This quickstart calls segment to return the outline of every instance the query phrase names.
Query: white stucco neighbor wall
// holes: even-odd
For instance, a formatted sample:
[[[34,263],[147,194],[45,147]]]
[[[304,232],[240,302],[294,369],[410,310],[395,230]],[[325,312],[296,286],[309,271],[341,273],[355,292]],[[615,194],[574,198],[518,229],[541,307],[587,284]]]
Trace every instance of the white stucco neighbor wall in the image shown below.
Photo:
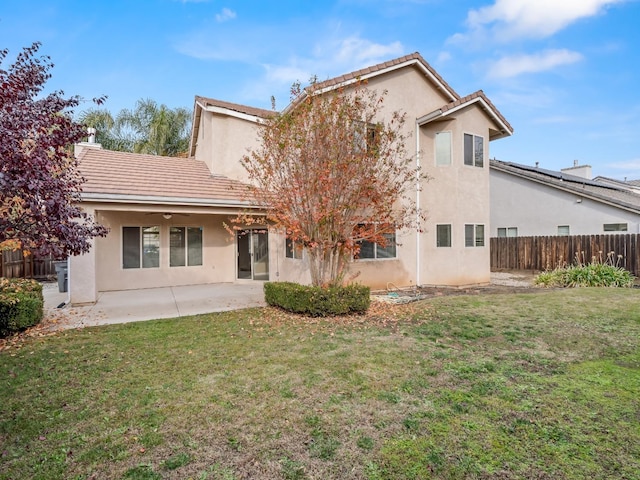
[[[497,228],[516,227],[518,236],[538,236],[557,235],[559,226],[569,225],[571,235],[584,235],[622,232],[604,232],[603,227],[604,223],[628,223],[627,233],[640,233],[640,215],[571,192],[567,192],[499,171],[491,168],[491,226],[490,237],[497,237]]]

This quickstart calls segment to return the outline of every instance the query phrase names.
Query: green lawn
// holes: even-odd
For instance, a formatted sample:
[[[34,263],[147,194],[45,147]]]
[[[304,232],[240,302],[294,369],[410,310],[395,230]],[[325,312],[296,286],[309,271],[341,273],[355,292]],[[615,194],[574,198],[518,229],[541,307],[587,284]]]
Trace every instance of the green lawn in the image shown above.
[[[633,289],[571,289],[530,293],[440,297],[401,307],[377,308],[368,316],[326,320],[300,319],[269,308],[69,331],[50,337],[28,339],[19,347],[0,351],[0,479],[425,479],[640,479],[640,291]]]

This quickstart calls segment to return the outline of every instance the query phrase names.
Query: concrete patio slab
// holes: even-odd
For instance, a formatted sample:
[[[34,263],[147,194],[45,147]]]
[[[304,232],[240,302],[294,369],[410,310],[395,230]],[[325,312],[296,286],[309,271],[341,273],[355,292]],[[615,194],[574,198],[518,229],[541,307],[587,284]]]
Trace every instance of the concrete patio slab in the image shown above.
[[[68,294],[58,292],[57,284],[43,284],[43,293],[45,304],[45,316],[58,328],[72,328],[168,318],[240,309],[265,305],[262,282],[253,282],[249,283],[226,283],[105,292],[100,292],[96,303],[92,305],[77,306],[66,305],[62,308],[56,308],[68,300]]]

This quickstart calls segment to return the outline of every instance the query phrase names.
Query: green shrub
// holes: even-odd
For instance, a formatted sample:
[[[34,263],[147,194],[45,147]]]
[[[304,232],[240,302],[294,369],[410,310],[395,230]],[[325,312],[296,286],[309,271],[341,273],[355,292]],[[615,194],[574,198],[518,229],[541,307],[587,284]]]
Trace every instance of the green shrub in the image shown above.
[[[600,256],[591,258],[591,262],[587,263],[581,258],[579,254],[576,254],[576,261],[574,265],[559,267],[551,271],[544,272],[537,276],[535,280],[536,284],[548,287],[623,287],[627,288],[633,286],[634,280],[634,276],[626,270],[618,266],[620,258],[615,256],[614,252],[608,252],[606,259],[602,259],[602,252],[600,252]]]
[[[325,288],[310,286],[306,286],[289,282],[268,282],[264,284],[265,300],[269,305],[276,306],[292,312],[304,314],[316,317],[364,312],[368,309],[370,302],[370,291],[369,287],[354,284],[345,286]]]
[[[39,323],[43,317],[43,308],[44,302],[42,292],[42,287],[36,280],[22,279],[14,279],[0,278],[0,337],[4,337]]]

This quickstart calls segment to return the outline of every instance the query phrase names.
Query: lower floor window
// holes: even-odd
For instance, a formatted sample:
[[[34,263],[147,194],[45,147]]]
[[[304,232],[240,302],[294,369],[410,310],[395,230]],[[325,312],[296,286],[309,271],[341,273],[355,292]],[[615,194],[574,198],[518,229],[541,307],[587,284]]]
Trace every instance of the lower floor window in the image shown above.
[[[497,235],[499,238],[510,237],[517,237],[517,227],[502,227],[497,229]]]
[[[385,239],[385,245],[383,246],[379,243],[367,241],[365,240],[358,242],[360,249],[358,256],[359,259],[379,259],[396,258],[396,237],[395,232],[382,234]]]
[[[303,247],[301,242],[296,242],[289,238],[286,238],[285,250],[285,254],[286,258],[298,259],[302,259]]]
[[[561,225],[557,227],[557,235],[562,236],[569,236],[570,234],[570,226],[568,225]]]
[[[627,223],[613,223],[609,224],[603,224],[604,232],[623,231],[627,231],[628,227]]]
[[[123,227],[122,233],[123,247],[123,260],[122,264],[124,269],[139,268],[159,268],[160,233],[160,226],[141,227],[137,226],[135,227]]]
[[[437,240],[437,247],[451,247],[451,224],[440,224],[436,226]]]
[[[170,227],[170,266],[201,266],[203,263],[202,248],[202,227]]]
[[[480,224],[465,224],[465,247],[481,247],[485,245],[484,234],[484,225]]]

